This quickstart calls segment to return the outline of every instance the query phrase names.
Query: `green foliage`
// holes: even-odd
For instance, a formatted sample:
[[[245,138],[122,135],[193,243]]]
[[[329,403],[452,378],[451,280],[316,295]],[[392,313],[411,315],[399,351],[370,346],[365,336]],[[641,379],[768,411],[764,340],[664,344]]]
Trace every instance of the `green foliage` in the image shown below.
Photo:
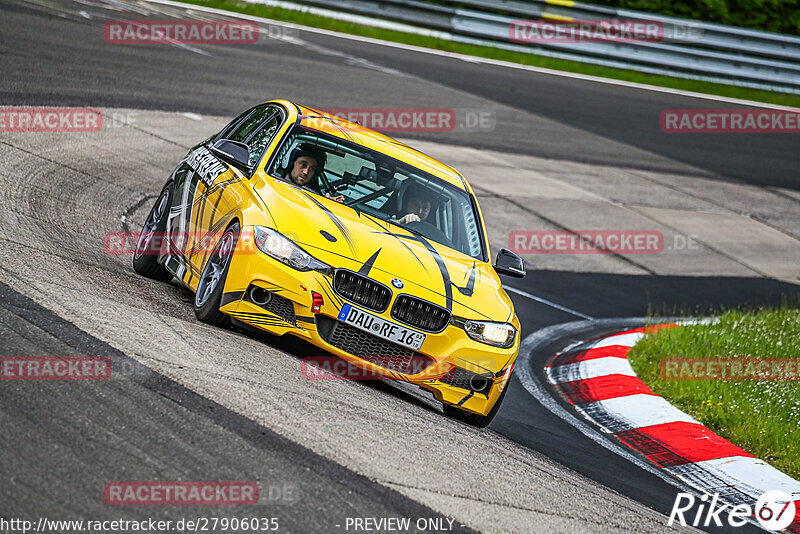
[[[691,0],[680,2],[669,0],[593,0],[594,3],[615,7],[663,15],[687,18],[766,31],[796,35],[800,35],[800,0]]]
[[[697,381],[677,380],[661,374],[661,362],[666,359],[681,358],[705,358],[717,360],[737,360],[745,364],[755,358],[797,359],[800,366],[800,307],[787,304],[776,310],[730,311],[721,315],[716,323],[666,329],[647,336],[630,350],[629,359],[637,375],[657,393],[700,421],[713,431],[795,478],[800,477],[800,381]]]

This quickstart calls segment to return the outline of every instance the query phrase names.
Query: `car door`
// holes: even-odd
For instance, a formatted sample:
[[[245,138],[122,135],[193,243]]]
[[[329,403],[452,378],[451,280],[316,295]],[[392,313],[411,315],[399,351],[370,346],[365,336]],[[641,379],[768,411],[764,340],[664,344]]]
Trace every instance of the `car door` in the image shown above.
[[[250,166],[254,166],[283,123],[285,112],[276,105],[268,104],[255,107],[234,120],[219,133],[193,149],[175,172],[173,204],[169,219],[170,238],[178,254],[173,254],[174,265],[168,265],[188,286],[199,275],[208,255],[216,243],[217,234],[225,228],[218,228],[228,219],[228,215],[242,202],[239,186],[250,177],[246,174],[216,157],[209,149],[218,139],[229,139],[247,144],[250,148]]]

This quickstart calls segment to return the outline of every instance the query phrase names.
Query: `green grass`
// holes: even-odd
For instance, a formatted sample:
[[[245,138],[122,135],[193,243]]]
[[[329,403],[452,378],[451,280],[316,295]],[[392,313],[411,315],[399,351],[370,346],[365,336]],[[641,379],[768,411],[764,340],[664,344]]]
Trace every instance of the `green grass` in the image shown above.
[[[800,365],[800,306],[785,304],[780,308],[755,311],[729,311],[721,314],[717,324],[685,326],[663,330],[647,336],[631,350],[629,357],[635,372],[655,392],[700,421],[713,431],[793,477],[800,478],[800,381],[693,381],[666,379],[661,375],[661,361],[667,358],[681,358],[736,359],[744,364],[746,358],[776,358],[795,359]]]
[[[436,38],[360,25],[298,11],[258,4],[252,4],[230,0],[182,0],[188,4],[193,4],[335,31],[451,52],[570,72],[609,78],[696,92],[795,107],[800,107],[800,95],[793,95],[659,75],[654,75],[623,69],[592,65],[573,61],[550,58],[531,54],[513,52],[490,47],[463,44]]]

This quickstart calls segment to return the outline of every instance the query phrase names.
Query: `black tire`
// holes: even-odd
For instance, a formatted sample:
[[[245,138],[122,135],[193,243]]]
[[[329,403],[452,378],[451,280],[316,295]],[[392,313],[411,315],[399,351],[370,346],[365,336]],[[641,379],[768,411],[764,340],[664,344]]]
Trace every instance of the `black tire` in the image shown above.
[[[172,182],[169,182],[164,188],[151,209],[140,233],[133,258],[133,268],[136,273],[146,277],[161,281],[170,281],[173,276],[158,261],[160,249],[165,243],[165,233],[172,197]]]
[[[215,326],[226,327],[231,324],[230,317],[219,311],[220,304],[229,267],[240,233],[240,226],[238,222],[234,222],[225,230],[208,259],[201,275],[194,301],[194,311],[198,320]]]
[[[464,411],[455,406],[447,404],[443,404],[443,411],[446,416],[471,426],[478,428],[484,428],[489,425],[494,418],[500,407],[503,401],[510,384],[508,382],[503,391],[488,414],[482,415],[472,413]]]

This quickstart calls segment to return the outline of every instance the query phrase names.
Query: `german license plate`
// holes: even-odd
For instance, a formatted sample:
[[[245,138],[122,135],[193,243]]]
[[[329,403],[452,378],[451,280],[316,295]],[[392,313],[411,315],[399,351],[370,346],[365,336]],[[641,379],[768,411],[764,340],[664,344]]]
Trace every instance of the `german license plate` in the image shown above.
[[[410,329],[379,317],[359,309],[349,304],[344,304],[338,316],[339,320],[357,328],[400,345],[416,350],[420,348],[426,336],[425,334]]]

